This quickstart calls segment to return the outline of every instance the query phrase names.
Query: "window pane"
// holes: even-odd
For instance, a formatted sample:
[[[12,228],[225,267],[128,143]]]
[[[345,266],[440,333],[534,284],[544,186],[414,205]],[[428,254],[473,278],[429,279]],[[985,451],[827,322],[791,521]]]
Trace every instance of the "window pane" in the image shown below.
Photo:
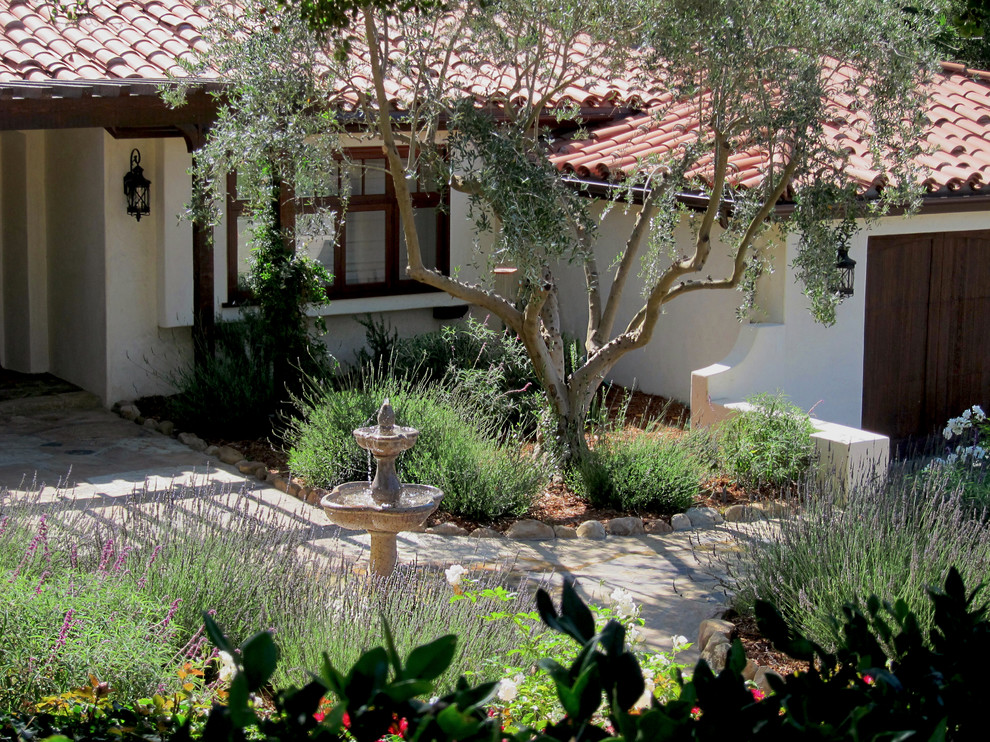
[[[415,209],[414,216],[424,266],[428,268],[437,268],[437,208],[432,208]],[[400,231],[399,267],[402,278],[407,278],[406,270],[408,259],[404,231]]]
[[[364,194],[368,195],[385,194],[386,175],[385,171],[386,163],[385,159],[377,159],[373,160],[364,160],[366,167],[364,179]]]
[[[250,262],[251,254],[251,249],[250,240],[252,236],[251,221],[248,216],[238,216],[236,220],[237,240],[237,272],[239,276],[249,273],[251,268]]]
[[[335,240],[333,234],[311,234],[297,239],[297,248],[301,253],[324,266],[332,273],[334,268],[334,252]]]
[[[346,264],[345,278],[348,285],[366,283],[381,283],[385,281],[386,216],[384,211],[352,211],[346,215]]]
[[[339,195],[339,163],[333,162],[327,166],[326,170],[318,172],[310,170],[302,170],[298,172],[295,187],[295,195],[302,198],[315,197],[331,197]]]

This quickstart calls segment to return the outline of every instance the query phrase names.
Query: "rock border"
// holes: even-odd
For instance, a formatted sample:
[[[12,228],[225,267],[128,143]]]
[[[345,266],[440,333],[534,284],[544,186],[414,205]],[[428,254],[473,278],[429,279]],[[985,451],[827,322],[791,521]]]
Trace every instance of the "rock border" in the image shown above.
[[[669,523],[662,519],[645,519],[635,516],[618,517],[608,521],[588,520],[577,526],[551,526],[541,521],[530,519],[518,519],[504,535],[488,527],[480,527],[470,531],[452,522],[446,522],[424,529],[428,534],[477,538],[507,538],[520,541],[579,540],[601,541],[611,537],[637,537],[647,535],[662,535],[675,532],[711,529],[728,522],[751,522],[793,517],[798,513],[792,505],[782,501],[732,505],[723,514],[711,507],[694,507],[672,516]],[[307,486],[303,481],[271,472],[263,462],[249,460],[235,447],[210,445],[194,433],[177,430],[173,421],[144,418],[133,401],[120,401],[113,405],[112,412],[147,429],[176,439],[193,450],[235,467],[244,475],[253,477],[312,506],[319,507],[320,501],[327,493],[325,489]]]
[[[725,669],[731,644],[736,635],[736,626],[730,622],[720,618],[711,618],[700,621],[697,646],[701,659],[705,661],[716,675]],[[757,663],[752,658],[747,658],[747,662],[742,672],[743,679],[753,681],[764,694],[769,694],[772,690],[768,680],[769,676],[781,677],[778,673]]]

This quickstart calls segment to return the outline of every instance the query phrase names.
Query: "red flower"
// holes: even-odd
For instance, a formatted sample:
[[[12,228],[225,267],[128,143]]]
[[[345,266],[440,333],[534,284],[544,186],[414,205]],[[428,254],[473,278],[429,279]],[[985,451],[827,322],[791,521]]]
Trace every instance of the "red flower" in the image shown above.
[[[874,683],[874,678],[870,675],[863,675],[863,679],[866,684],[870,685]]]
[[[344,712],[342,719],[342,723],[345,728],[350,728],[351,722],[348,712]]]
[[[751,693],[755,701],[762,701],[765,697],[765,693],[758,688],[751,688]]]
[[[326,715],[322,712],[316,712],[313,716],[316,721],[319,722],[323,722]]]
[[[393,722],[389,729],[389,733],[399,737],[403,737],[408,728],[408,721],[404,718],[399,719],[396,715],[393,715]]]

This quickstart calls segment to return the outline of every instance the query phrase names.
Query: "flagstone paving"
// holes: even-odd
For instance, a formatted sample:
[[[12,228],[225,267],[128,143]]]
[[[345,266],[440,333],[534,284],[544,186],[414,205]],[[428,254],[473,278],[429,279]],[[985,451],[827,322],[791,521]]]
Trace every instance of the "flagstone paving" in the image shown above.
[[[305,538],[305,548],[331,556],[341,556],[357,571],[368,567],[369,535],[330,525],[322,511],[187,447],[176,440],[124,420],[103,409],[66,410],[7,415],[0,408],[0,483],[13,497],[41,489],[41,496],[62,507],[86,508],[99,520],[116,518],[128,508],[141,507],[149,493],[178,486],[184,497],[210,500],[209,512],[221,523],[235,501],[246,498],[283,528],[296,529]],[[477,539],[418,533],[400,533],[398,541],[399,562],[444,566],[459,563],[472,570],[511,564],[512,574],[546,578],[558,585],[564,577],[574,577],[587,598],[608,605],[608,596],[617,586],[629,591],[641,606],[645,625],[643,635],[648,647],[669,649],[672,636],[682,635],[694,642],[700,621],[723,612],[727,599],[716,572],[699,552],[719,548],[732,550],[735,536],[747,534],[747,525],[728,528],[638,537],[609,537],[606,541],[563,540],[528,542],[505,539]],[[689,650],[681,658],[692,663],[698,654]]]

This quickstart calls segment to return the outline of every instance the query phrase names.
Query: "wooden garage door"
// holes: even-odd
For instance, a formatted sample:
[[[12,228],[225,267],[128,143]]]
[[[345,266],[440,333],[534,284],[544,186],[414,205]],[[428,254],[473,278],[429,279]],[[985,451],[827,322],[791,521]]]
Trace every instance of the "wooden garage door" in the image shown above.
[[[990,402],[990,231],[871,238],[868,246],[863,413],[863,428],[898,438],[930,434],[971,404]]]

